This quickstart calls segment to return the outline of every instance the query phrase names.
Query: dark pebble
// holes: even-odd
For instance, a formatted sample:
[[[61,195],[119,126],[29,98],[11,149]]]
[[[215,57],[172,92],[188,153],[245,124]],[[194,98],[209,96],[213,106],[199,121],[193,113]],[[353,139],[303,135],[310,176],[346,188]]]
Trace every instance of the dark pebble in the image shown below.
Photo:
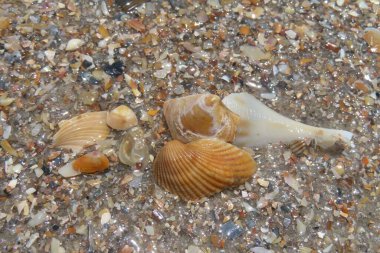
[[[272,231],[275,235],[276,234],[277,237],[281,236],[280,235],[280,229],[277,227],[276,227],[272,229]]]
[[[242,235],[244,231],[241,227],[235,224],[231,221],[229,221],[221,226],[221,231],[223,236],[226,236],[229,240],[233,240]]]
[[[51,172],[50,167],[45,164],[43,164],[41,168],[43,171],[44,175],[49,175]]]
[[[52,226],[52,228],[55,232],[56,231],[59,229],[59,225],[55,224]]]
[[[107,64],[103,69],[105,72],[107,74],[113,77],[115,77],[119,76],[123,74],[123,70],[124,68],[123,63],[121,61],[117,61],[110,65]]]
[[[283,212],[288,213],[291,211],[291,206],[289,204],[285,204],[280,207],[280,208]]]
[[[58,187],[59,185],[57,182],[53,181],[52,180],[49,184],[49,188],[54,189]]]
[[[85,60],[82,62],[82,67],[86,69],[92,66],[92,62]]]

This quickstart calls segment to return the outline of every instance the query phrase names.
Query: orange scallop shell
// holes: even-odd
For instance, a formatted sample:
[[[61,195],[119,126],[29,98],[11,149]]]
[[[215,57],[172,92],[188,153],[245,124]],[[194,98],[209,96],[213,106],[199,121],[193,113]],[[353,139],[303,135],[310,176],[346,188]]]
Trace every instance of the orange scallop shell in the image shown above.
[[[233,142],[239,121],[239,116],[225,107],[218,96],[210,94],[198,94],[169,100],[164,103],[164,115],[170,131],[173,138],[181,141],[185,143],[195,140],[205,138],[217,138],[229,142]]]
[[[100,172],[106,170],[109,166],[109,161],[107,157],[102,153],[98,151],[95,151],[88,153],[78,158],[74,161],[73,162],[72,166],[74,170],[84,173],[93,173]]]
[[[186,200],[193,200],[209,196],[221,191],[226,188],[240,185],[249,179],[256,171],[256,163],[251,157],[249,153],[230,144],[220,140],[214,139],[201,139],[185,144],[175,140],[168,142],[157,155],[153,164],[153,175],[158,184],[170,192],[177,195]]]

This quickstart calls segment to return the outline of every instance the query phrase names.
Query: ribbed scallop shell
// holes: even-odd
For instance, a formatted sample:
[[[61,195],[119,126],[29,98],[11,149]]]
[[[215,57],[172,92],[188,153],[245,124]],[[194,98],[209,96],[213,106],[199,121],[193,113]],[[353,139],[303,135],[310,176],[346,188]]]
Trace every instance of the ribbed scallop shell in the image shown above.
[[[198,94],[169,100],[164,103],[164,115],[170,131],[173,138],[186,143],[190,141],[205,138],[217,138],[229,142],[233,142],[239,121],[239,116],[225,107],[218,96],[210,94]]]
[[[64,120],[59,123],[60,130],[53,136],[53,146],[62,148],[71,149],[74,151],[79,151],[83,148],[95,144],[97,141],[105,139],[109,133],[109,129],[106,123],[107,112],[103,111],[97,112],[89,112],[79,115],[68,120]]]
[[[216,139],[201,139],[185,144],[175,140],[168,142],[157,155],[153,164],[153,171],[154,177],[158,184],[170,192],[177,195],[186,200],[193,200],[212,195],[226,188],[239,185],[248,180],[256,171],[256,164],[249,153],[230,144]]]

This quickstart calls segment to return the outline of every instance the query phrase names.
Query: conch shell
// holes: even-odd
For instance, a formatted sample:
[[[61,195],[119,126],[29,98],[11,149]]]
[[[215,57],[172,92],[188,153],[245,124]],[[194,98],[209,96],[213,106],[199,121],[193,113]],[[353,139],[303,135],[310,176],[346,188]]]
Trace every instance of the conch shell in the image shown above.
[[[217,139],[201,139],[185,144],[175,140],[168,142],[161,150],[156,157],[153,164],[153,175],[158,184],[170,192],[177,195],[186,200],[193,200],[212,195],[226,188],[240,185],[249,179],[256,171],[256,164],[249,153],[230,144]]]
[[[229,142],[233,141],[239,120],[239,117],[224,106],[218,96],[210,94],[198,94],[169,100],[164,103],[164,115],[170,131],[173,138],[185,143],[195,140],[205,138],[217,138]]]
[[[76,152],[78,152],[86,146],[90,146],[96,143],[97,141],[105,139],[109,134],[109,129],[106,123],[107,112],[103,111],[97,112],[89,112],[79,115],[68,120],[64,120],[59,123],[59,130],[53,137],[53,146],[62,148],[71,149]]]
[[[296,140],[315,140],[315,144],[327,150],[340,142],[344,142],[345,144],[349,144],[353,134],[347,131],[323,128],[311,126],[295,121],[279,114],[262,103],[253,96],[247,93],[235,93],[227,96],[222,100],[225,106],[240,116],[240,122],[234,143],[239,146],[262,147],[270,143],[280,143],[289,144]]]
[[[83,173],[87,174],[92,173],[100,172],[106,170],[109,166],[109,161],[107,157],[102,153],[98,151],[95,151],[88,153],[78,158],[73,161],[68,163],[64,166],[59,169],[58,171],[62,176],[67,177],[71,177],[79,175]]]
[[[118,130],[126,130],[138,124],[138,120],[135,114],[128,106],[122,105],[115,108],[109,112],[107,112],[107,124],[112,128]]]

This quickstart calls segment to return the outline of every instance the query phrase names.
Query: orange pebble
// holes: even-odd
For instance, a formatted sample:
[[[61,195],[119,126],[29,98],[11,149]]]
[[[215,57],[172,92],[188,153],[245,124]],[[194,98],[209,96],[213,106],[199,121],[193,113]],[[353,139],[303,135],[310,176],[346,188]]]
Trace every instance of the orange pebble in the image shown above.
[[[73,167],[74,169],[83,173],[93,173],[102,171],[106,170],[109,166],[109,161],[107,157],[102,153],[98,151],[94,151],[77,158],[73,163]]]
[[[244,25],[239,28],[239,33],[242,35],[246,36],[250,34],[250,28],[248,26]]]

